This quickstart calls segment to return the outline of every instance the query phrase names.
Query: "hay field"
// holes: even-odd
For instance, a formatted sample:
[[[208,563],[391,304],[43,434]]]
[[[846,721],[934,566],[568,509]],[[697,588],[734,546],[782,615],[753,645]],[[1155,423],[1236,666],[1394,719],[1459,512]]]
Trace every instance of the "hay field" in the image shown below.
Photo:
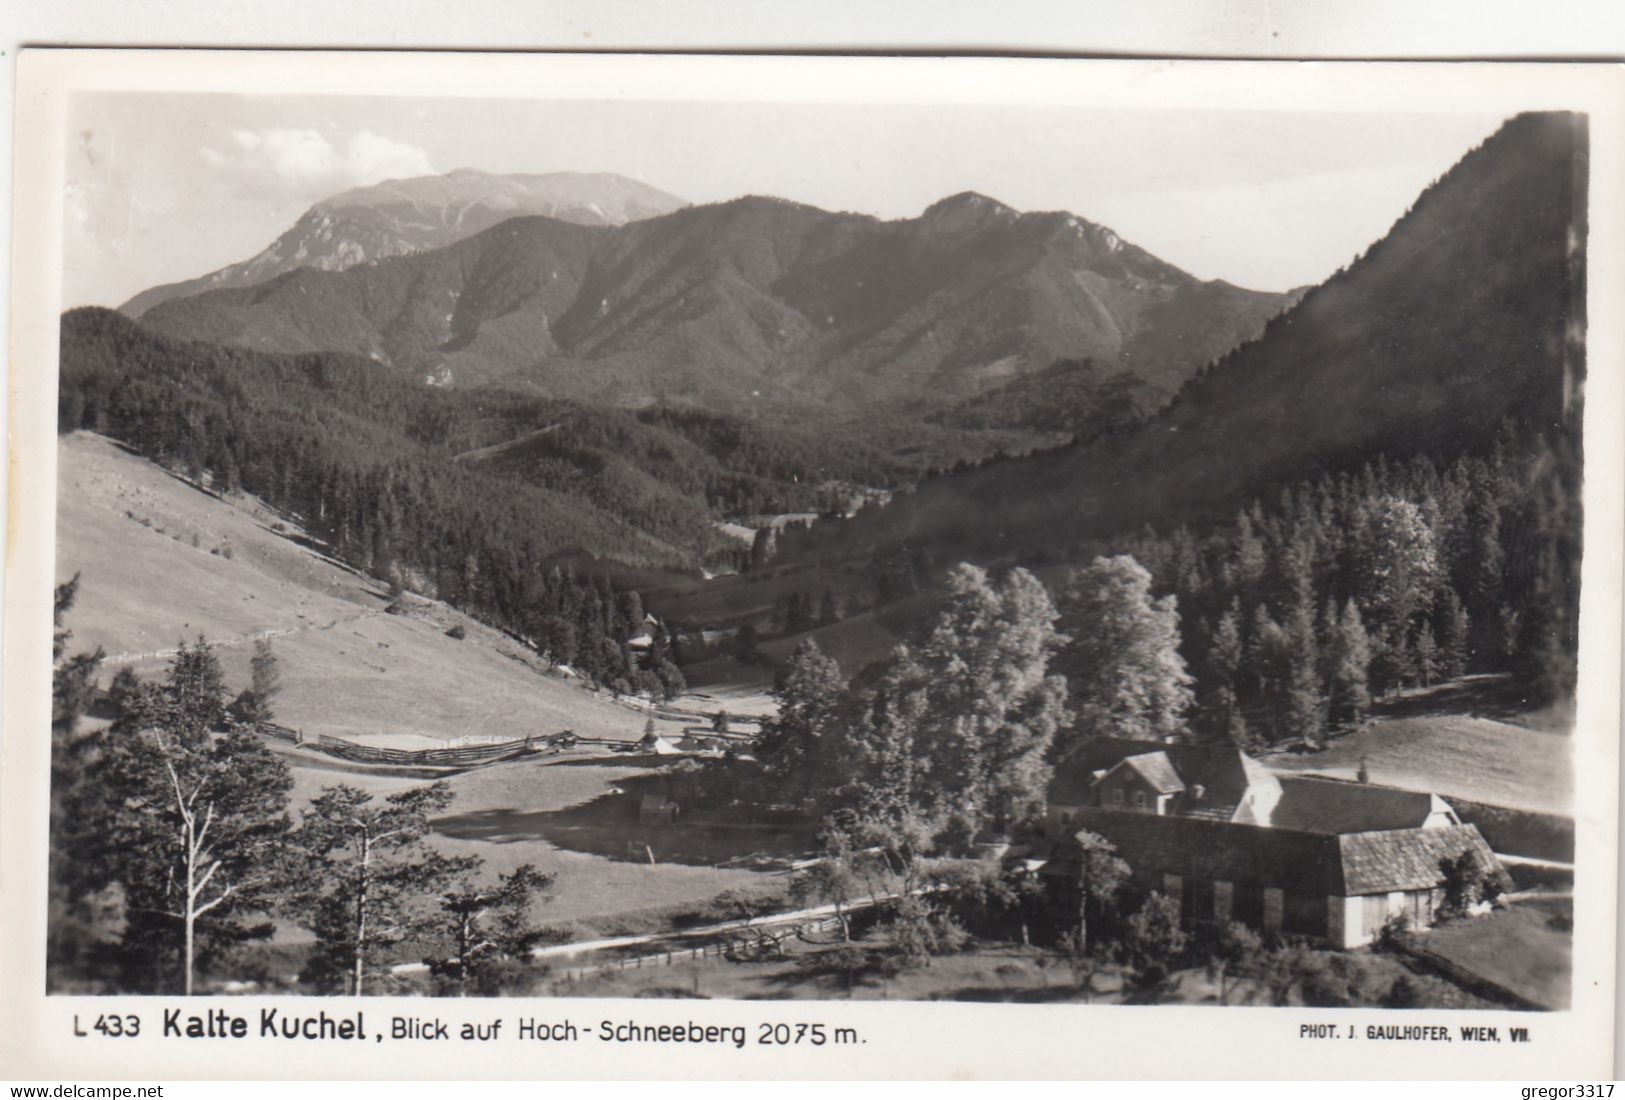
[[[1506,680],[1496,677],[1473,677],[1429,689],[1407,692],[1377,707],[1366,727],[1332,740],[1323,753],[1269,755],[1265,761],[1273,770],[1322,774],[1354,779],[1363,758],[1374,783],[1457,796],[1473,801],[1547,813],[1573,813],[1574,745],[1565,728],[1530,728],[1531,713],[1505,698]]]
[[[104,681],[125,664],[145,677],[161,677],[175,645],[203,633],[215,646],[232,692],[247,686],[253,638],[269,634],[281,664],[283,689],[275,702],[277,721],[307,732],[405,748],[435,747],[460,737],[509,738],[573,728],[580,736],[634,738],[642,734],[643,716],[544,670],[541,662],[510,639],[437,602],[414,600],[409,615],[385,614],[385,595],[374,582],[296,541],[298,529],[250,496],[224,500],[188,484],[103,437],[81,432],[60,441],[57,571],[59,579],[81,574],[79,595],[68,619],[75,648],[105,647]],[[445,631],[462,624],[467,636],[457,641]]]

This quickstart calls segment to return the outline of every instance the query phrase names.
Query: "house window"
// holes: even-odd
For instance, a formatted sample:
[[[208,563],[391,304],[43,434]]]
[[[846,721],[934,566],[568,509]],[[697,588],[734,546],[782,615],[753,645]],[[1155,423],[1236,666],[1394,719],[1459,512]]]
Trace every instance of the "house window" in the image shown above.
[[[1144,791],[1136,791],[1134,794],[1134,806],[1138,809],[1144,809],[1146,806],[1146,796]]]
[[[1112,790],[1112,801],[1116,804],[1122,804],[1124,801],[1124,791],[1120,788],[1116,788]]]

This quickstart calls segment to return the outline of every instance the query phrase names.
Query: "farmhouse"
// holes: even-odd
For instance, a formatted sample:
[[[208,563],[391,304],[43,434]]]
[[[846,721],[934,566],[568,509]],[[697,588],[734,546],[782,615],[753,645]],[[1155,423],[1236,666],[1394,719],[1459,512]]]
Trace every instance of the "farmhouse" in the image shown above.
[[[1093,807],[1146,814],[1197,817],[1218,821],[1266,824],[1282,796],[1281,782],[1263,766],[1236,748],[1096,738],[1056,769],[1048,790],[1046,823],[1052,835],[1064,835],[1071,820],[1084,808]]]
[[[1429,924],[1443,899],[1443,862],[1471,850],[1491,872],[1505,875],[1475,826],[1462,824],[1447,802],[1433,794],[1306,777],[1278,778],[1238,749],[1119,741],[1090,746],[1057,772],[1049,790],[1047,829],[1058,844],[1042,873],[1067,879],[1079,874],[1075,835],[1085,830],[1106,838],[1132,869],[1135,885],[1174,897],[1189,922],[1237,920],[1270,932],[1301,935],[1346,948],[1369,943],[1389,918],[1403,912],[1418,926]]]

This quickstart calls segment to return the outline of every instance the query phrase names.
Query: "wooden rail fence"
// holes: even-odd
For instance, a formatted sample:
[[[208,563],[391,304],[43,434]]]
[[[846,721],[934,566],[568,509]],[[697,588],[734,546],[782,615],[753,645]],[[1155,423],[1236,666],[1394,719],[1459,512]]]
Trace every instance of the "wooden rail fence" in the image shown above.
[[[550,738],[531,737],[492,744],[454,748],[407,750],[368,746],[320,734],[314,743],[314,747],[328,754],[356,762],[413,765],[457,766],[484,763],[543,749],[550,746]]]
[[[323,734],[310,737],[301,731],[271,722],[261,722],[255,728],[264,735],[310,748],[351,762],[414,766],[471,766],[499,761],[524,754],[581,747],[613,749],[630,752],[638,751],[638,741],[626,739],[583,737],[567,731],[548,735],[536,735],[490,743],[416,750],[371,746]],[[738,744],[748,743],[753,738],[724,735],[696,730],[695,735]]]
[[[304,739],[303,735],[300,731],[270,722],[261,722],[256,725],[257,731],[269,736],[296,744],[302,743]]]
[[[752,935],[734,935],[724,939],[693,946],[675,946],[658,952],[619,959],[583,967],[572,967],[555,971],[553,977],[557,980],[572,983],[600,974],[626,970],[670,966],[676,963],[707,958],[726,958],[780,948],[785,941],[793,938],[805,940],[813,933],[826,932],[840,927],[840,920],[834,917],[825,917],[788,926],[764,928]]]
[[[583,746],[626,748],[637,746],[637,741],[604,738],[580,737],[570,733],[535,735],[493,743],[417,750],[391,748],[367,745],[323,734],[308,738],[302,731],[263,721],[255,728],[264,735],[310,748],[351,762],[395,765],[457,767],[490,763],[522,755]]]

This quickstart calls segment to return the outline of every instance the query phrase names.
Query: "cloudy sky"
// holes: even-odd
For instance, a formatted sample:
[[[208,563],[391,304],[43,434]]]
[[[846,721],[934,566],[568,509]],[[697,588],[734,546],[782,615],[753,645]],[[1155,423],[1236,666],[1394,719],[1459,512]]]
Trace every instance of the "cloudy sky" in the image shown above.
[[[493,172],[606,171],[627,175],[697,203],[761,193],[888,218],[909,217],[944,195],[975,189],[1023,210],[1067,210],[1101,224],[1198,276],[1271,291],[1319,282],[1382,235],[1424,187],[1500,124],[1492,115],[1110,111],[1067,108],[788,105],[119,93],[80,93],[72,103],[68,148],[63,305],[117,305],[147,287],[204,273],[258,253],[314,202],[352,186],[467,167]]]

